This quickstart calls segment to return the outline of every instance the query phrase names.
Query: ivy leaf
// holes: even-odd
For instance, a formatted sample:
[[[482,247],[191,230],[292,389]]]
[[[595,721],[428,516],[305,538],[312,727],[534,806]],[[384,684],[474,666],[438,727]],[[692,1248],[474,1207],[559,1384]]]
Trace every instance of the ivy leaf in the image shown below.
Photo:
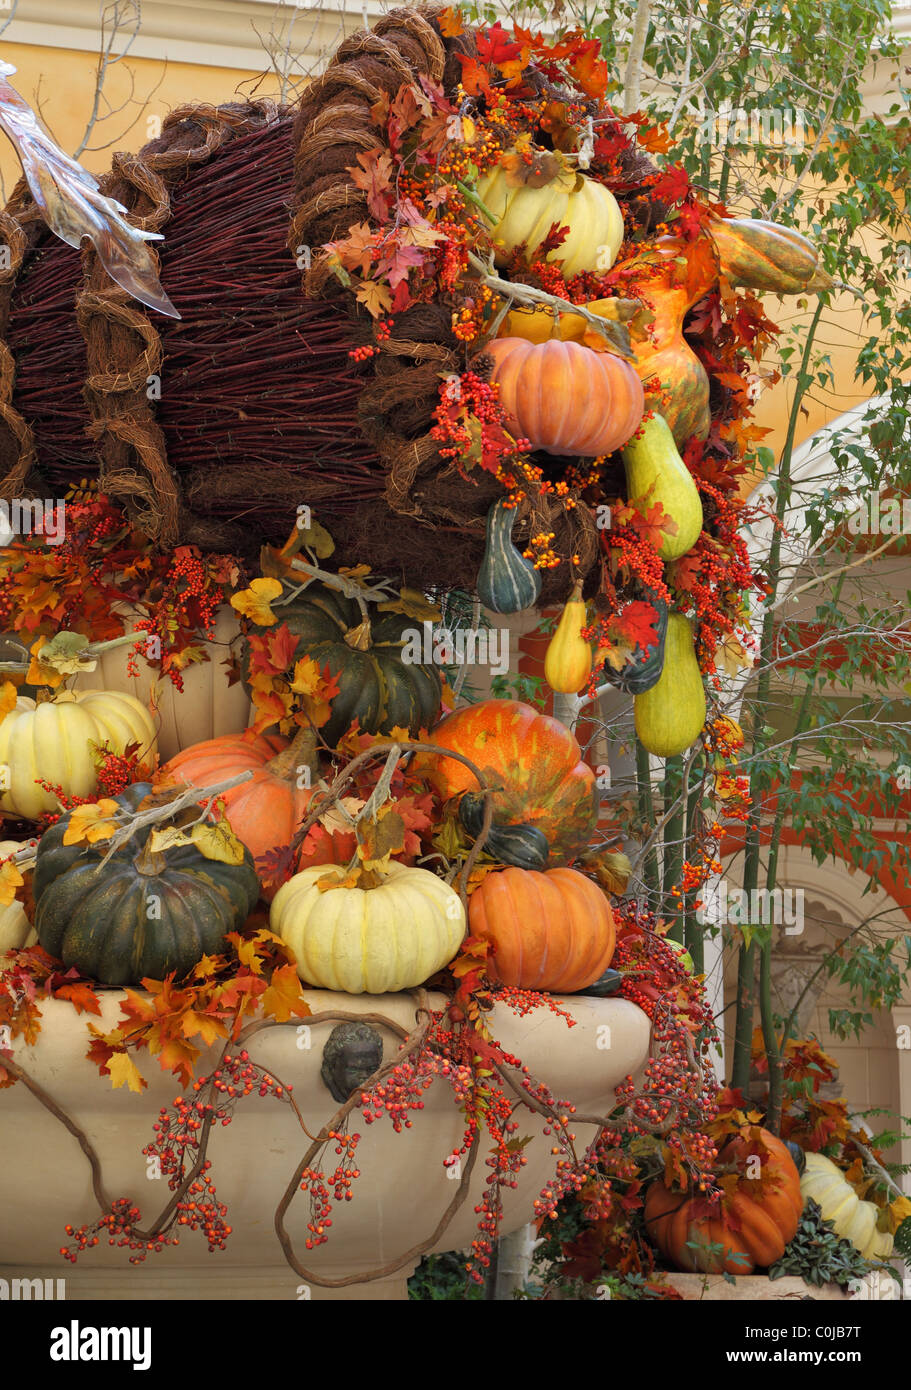
[[[282,594],[283,587],[280,581],[273,578],[258,578],[253,580],[248,588],[231,596],[230,603],[234,609],[258,626],[267,627],[277,623],[278,619],[272,610],[271,603]]]
[[[116,818],[121,809],[116,801],[109,799],[102,799],[96,803],[77,807],[72,811],[69,823],[63,837],[64,845],[76,844],[86,840],[91,845],[112,838],[118,828]]]
[[[232,865],[241,865],[244,860],[244,846],[231,829],[227,820],[222,819],[214,823],[199,822],[192,827],[191,841],[201,854],[207,859]]]

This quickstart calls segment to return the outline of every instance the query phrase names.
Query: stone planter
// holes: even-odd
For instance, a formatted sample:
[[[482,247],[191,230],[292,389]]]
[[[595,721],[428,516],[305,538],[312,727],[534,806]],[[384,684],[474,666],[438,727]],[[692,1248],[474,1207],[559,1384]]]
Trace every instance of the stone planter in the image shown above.
[[[415,1259],[380,1283],[356,1284],[335,1292],[301,1278],[284,1259],[274,1228],[274,1211],[309,1143],[289,1106],[252,1096],[239,1104],[230,1127],[216,1129],[209,1148],[219,1200],[226,1202],[233,1231],[225,1251],[209,1254],[203,1237],[194,1232],[138,1267],[129,1266],[127,1251],[101,1244],[70,1265],[58,1254],[66,1227],[96,1219],[89,1165],[75,1140],[20,1082],[0,1092],[4,1161],[0,1169],[0,1278],[66,1278],[67,1298],[402,1299]],[[325,1279],[361,1274],[388,1263],[433,1233],[456,1188],[442,1161],[460,1142],[465,1123],[446,1084],[438,1079],[425,1095],[425,1110],[414,1115],[413,1128],[396,1134],[386,1120],[366,1126],[356,1111],[350,1128],[362,1133],[354,1200],[335,1206],[330,1241],[313,1254],[305,1249],[308,1196],[299,1192],[287,1213],[286,1226],[300,1262]],[[14,1058],[86,1132],[102,1159],[104,1185],[111,1197],[130,1196],[150,1222],[168,1200],[166,1182],[151,1176],[141,1148],[150,1141],[159,1109],[172,1103],[180,1085],[144,1052],[138,1059],[149,1086],[141,1095],[113,1089],[86,1058],[87,1022],[65,1001],[42,1002],[43,1029],[34,1048],[14,1043]],[[648,1056],[649,1020],[636,1006],[624,1000],[572,997],[563,1001],[577,1023],[574,1028],[544,1009],[522,1018],[498,1005],[489,1020],[493,1034],[560,1097],[585,1112],[604,1115],[614,1103],[614,1087],[627,1073],[637,1074]],[[329,1119],[337,1107],[320,1079],[322,1049],[335,1023],[303,1023],[267,1030],[250,1041],[251,1056],[293,1089],[311,1134]],[[522,1110],[520,1134],[532,1136],[518,1188],[504,1194],[504,1233],[530,1220],[534,1199],[553,1172],[552,1139],[542,1133],[544,1119]],[[313,990],[306,993],[312,1011],[376,1012],[413,1027],[414,1001],[409,995],[351,996]],[[487,1174],[483,1140],[468,1196],[433,1249],[464,1249],[476,1233],[476,1205]],[[103,1018],[92,1021],[104,1031],[116,1025],[122,993],[112,990],[101,994]],[[578,1149],[594,1136],[593,1126],[576,1125]],[[395,1055],[396,1037],[384,1030],[384,1057]]]
[[[807,1298],[825,1301],[850,1301],[850,1295],[837,1284],[826,1284],[818,1289],[796,1276],[785,1276],[773,1281],[765,1275],[736,1275],[733,1284],[720,1275],[669,1273],[666,1277],[667,1283],[678,1291],[685,1301],[793,1301]]]

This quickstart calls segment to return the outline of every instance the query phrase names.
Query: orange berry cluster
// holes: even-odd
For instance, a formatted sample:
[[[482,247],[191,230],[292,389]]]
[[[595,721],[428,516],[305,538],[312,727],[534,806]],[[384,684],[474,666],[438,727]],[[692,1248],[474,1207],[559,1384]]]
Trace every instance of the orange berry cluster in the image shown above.
[[[308,1167],[303,1170],[300,1189],[310,1194],[310,1220],[308,1224],[309,1234],[305,1241],[306,1249],[311,1250],[328,1241],[328,1231],[332,1224],[332,1201],[349,1201],[353,1199],[352,1181],[361,1175],[355,1161],[356,1151],[361,1135],[329,1130],[328,1141],[335,1141],[335,1154],[341,1158],[334,1171],[328,1177],[323,1170]]]

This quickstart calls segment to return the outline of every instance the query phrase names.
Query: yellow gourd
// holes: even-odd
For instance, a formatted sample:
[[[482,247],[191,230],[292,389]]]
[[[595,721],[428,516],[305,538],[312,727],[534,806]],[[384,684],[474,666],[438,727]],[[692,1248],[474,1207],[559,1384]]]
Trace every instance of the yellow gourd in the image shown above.
[[[668,424],[660,414],[651,414],[621,451],[626,470],[628,502],[645,514],[659,502],[665,514],[677,524],[677,531],[674,535],[664,532],[658,549],[663,560],[670,561],[680,558],[693,548],[703,528],[703,514],[700,496],[692,475],[680,455]]]
[[[553,690],[560,693],[576,693],[587,683],[592,671],[592,656],[590,644],[582,637],[582,630],[586,625],[586,606],[581,596],[583,582],[577,581],[570,598],[566,603],[558,625],[548,646],[544,666],[545,679]]]
[[[695,652],[693,632],[689,620],[681,614],[671,613],[668,619],[664,666],[659,680],[651,689],[634,697],[634,718],[637,735],[647,751],[655,756],[667,758],[683,753],[696,741],[705,723],[707,709],[704,685]]]
[[[860,1199],[855,1189],[846,1179],[842,1170],[824,1155],[808,1152],[806,1156],[806,1166],[801,1178],[801,1193],[805,1200],[814,1200],[819,1206],[824,1220],[831,1222],[837,1234],[852,1243],[862,1256],[869,1259],[887,1258],[892,1252],[894,1236],[877,1228],[878,1209],[874,1203]]]
[[[445,881],[429,871],[391,862],[385,870],[377,871],[380,881],[374,886],[337,886],[321,892],[319,884],[345,881],[347,870],[341,867],[314,866],[294,876],[278,890],[270,909],[270,928],[294,951],[299,977],[310,985],[354,994],[394,992],[418,986],[453,959],[465,934],[465,913],[459,896]]]

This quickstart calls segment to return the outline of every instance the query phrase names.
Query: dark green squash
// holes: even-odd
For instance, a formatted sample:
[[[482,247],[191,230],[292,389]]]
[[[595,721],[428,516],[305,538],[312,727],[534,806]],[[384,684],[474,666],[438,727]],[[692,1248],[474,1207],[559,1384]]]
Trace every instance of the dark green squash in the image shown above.
[[[806,1168],[806,1154],[803,1148],[793,1141],[786,1141],[786,1147],[792,1158],[799,1174],[803,1174]]]
[[[535,604],[541,592],[541,575],[512,542],[512,533],[517,509],[507,507],[503,499],[497,499],[489,509],[486,524],[486,543],[476,587],[479,599],[485,607],[497,613],[510,614],[525,610]]]
[[[328,722],[319,728],[320,737],[330,746],[335,746],[357,718],[361,732],[383,735],[398,727],[407,728],[413,736],[435,724],[440,713],[442,682],[439,670],[432,664],[424,665],[409,659],[414,648],[423,649],[425,629],[421,621],[397,612],[379,612],[375,604],[368,603],[366,624],[357,601],[315,581],[290,602],[277,608],[280,619],[298,639],[295,661],[310,655],[322,668],[328,665],[339,686]]]
[[[655,608],[657,615],[657,643],[646,650],[637,646],[633,654],[619,670],[614,670],[608,662],[603,670],[604,679],[625,693],[631,695],[641,694],[653,688],[657,683],[663,670],[668,622],[668,608],[666,602],[650,593],[647,600]]]
[[[484,851],[504,864],[526,869],[543,870],[547,866],[550,856],[550,846],[544,833],[532,824],[500,825],[492,823],[483,846]],[[459,804],[459,820],[471,836],[476,837],[481,833],[484,810],[484,799],[465,792]]]
[[[623,982],[623,973],[609,966],[600,977],[587,987],[577,992],[584,995],[599,997],[609,997],[615,995],[619,990]]]
[[[147,846],[153,826],[143,827],[102,866],[108,843],[63,845],[63,837],[70,820],[69,814],[53,825],[39,841],[33,887],[36,906],[35,926],[41,946],[52,955],[86,975],[109,985],[139,984],[144,977],[160,980],[172,972],[183,977],[204,955],[222,951],[225,935],[241,926],[260,897],[260,886],[249,851],[245,850],[243,863],[235,866],[205,858],[194,846],[181,846],[153,854]],[[114,799],[132,812],[152,789],[150,784],[135,784]]]

